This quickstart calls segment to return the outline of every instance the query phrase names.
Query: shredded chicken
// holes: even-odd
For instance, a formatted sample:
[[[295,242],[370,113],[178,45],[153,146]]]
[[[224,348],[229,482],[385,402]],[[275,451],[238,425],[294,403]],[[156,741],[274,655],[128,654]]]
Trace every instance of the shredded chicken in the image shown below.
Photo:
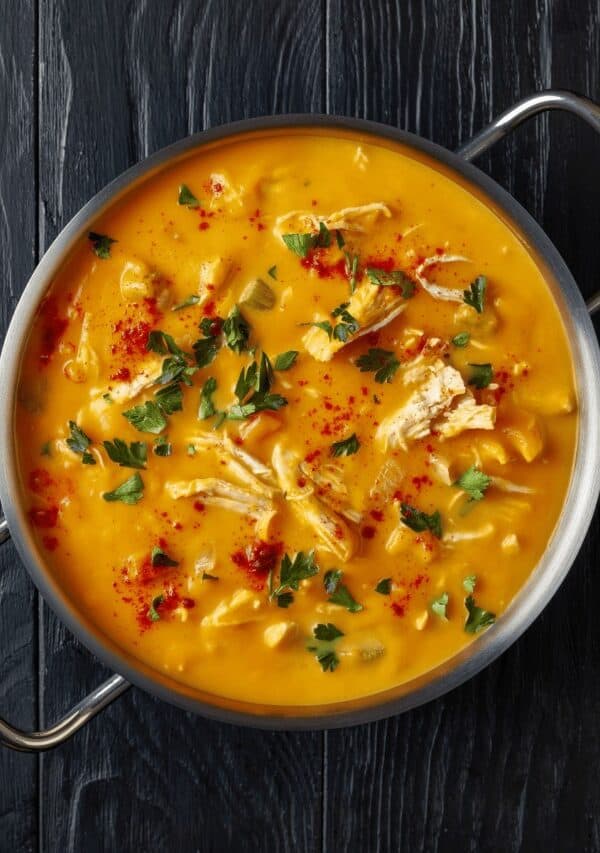
[[[273,510],[272,504],[263,496],[249,489],[238,486],[225,480],[209,477],[211,478],[198,478],[182,481],[169,481],[165,483],[165,489],[171,498],[177,499],[195,496],[201,497],[203,503],[220,507],[228,510],[247,515],[256,519]]]
[[[426,269],[437,264],[443,264],[459,262],[469,262],[469,259],[463,256],[450,254],[443,254],[427,257],[415,268],[415,276],[425,291],[434,298],[444,301],[452,301],[462,303],[464,295],[462,290],[445,287],[429,281],[424,274]]]
[[[228,599],[222,600],[212,612],[203,617],[201,624],[202,628],[211,627],[231,627],[257,621],[264,616],[264,602],[254,593],[246,589],[239,589]]]
[[[359,329],[344,342],[336,339],[329,339],[327,332],[317,326],[311,326],[303,337],[302,341],[306,349],[316,360],[324,362],[328,361],[341,349],[347,344],[388,324],[398,316],[406,308],[406,300],[395,288],[383,287],[367,282],[362,282],[350,297],[347,312],[359,323]],[[325,317],[318,317],[319,321]]]
[[[320,541],[321,546],[335,554],[338,558],[345,562],[352,557],[356,549],[356,537],[342,517],[328,507],[313,494],[313,489],[299,489],[297,483],[300,458],[295,452],[283,449],[280,445],[276,445],[273,451],[272,462],[286,499],[298,518],[312,528]]]
[[[273,234],[277,239],[281,239],[286,224],[285,233],[296,231],[303,233],[309,231],[318,231],[321,221],[330,231],[335,229],[358,232],[364,232],[382,215],[387,218],[391,217],[391,212],[388,206],[380,202],[374,202],[367,204],[344,208],[329,214],[317,214],[313,211],[299,210],[293,210],[277,217],[273,230]]]
[[[79,343],[75,358],[68,361],[64,364],[63,371],[67,378],[76,383],[81,383],[86,381],[90,378],[92,373],[95,377],[98,372],[98,357],[94,349],[90,343],[90,335],[91,313],[86,312],[83,317]]]
[[[224,462],[228,472],[257,494],[272,498],[276,493],[274,473],[272,469],[237,445],[226,435],[217,435],[213,433],[204,433],[188,438],[188,442],[198,449],[206,451],[211,450],[215,452],[220,461]]]
[[[477,404],[472,394],[468,391],[455,401],[453,408],[446,412],[436,423],[435,427],[436,431],[446,438],[451,438],[467,430],[477,429],[490,430],[495,428],[496,408],[486,404]]]

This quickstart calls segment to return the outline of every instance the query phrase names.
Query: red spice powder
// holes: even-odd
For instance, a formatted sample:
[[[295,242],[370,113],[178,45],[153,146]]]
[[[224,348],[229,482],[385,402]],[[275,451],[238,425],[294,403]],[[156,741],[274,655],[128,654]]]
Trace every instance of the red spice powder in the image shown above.
[[[244,550],[237,551],[230,556],[235,565],[246,573],[253,588],[260,590],[264,588],[264,582],[270,571],[273,571],[283,550],[283,542],[269,543],[258,539]]]
[[[373,526],[367,525],[362,528],[362,534],[363,538],[368,539],[373,539],[376,533],[376,529]]]
[[[122,367],[109,376],[111,380],[120,381],[130,381],[130,370],[126,367]]]
[[[210,224],[205,221],[203,221],[199,224],[198,228],[199,230],[204,231],[210,228]]]
[[[56,537],[46,536],[41,540],[44,546],[47,550],[52,551],[56,550],[59,544],[59,540]]]
[[[314,250],[305,258],[301,259],[300,264],[307,269],[313,269],[317,274],[319,278],[331,278],[338,277],[343,279],[347,279],[346,263],[343,258],[332,264],[327,263],[325,259],[323,250]]]
[[[391,603],[391,608],[395,615],[399,617],[404,617],[406,612],[406,600],[402,599],[401,601]]]
[[[379,522],[383,521],[384,517],[384,512],[380,510],[374,509],[375,510],[371,510],[370,514],[373,519],[378,522]]]
[[[58,517],[58,506],[52,506],[47,508],[33,508],[29,510],[28,515],[30,522],[35,526],[41,528],[52,528],[57,525]]]
[[[35,469],[30,472],[28,480],[29,489],[37,494],[41,494],[54,483],[52,478],[47,470],[42,468]]]
[[[44,365],[48,364],[61,338],[68,326],[68,319],[59,316],[56,302],[54,298],[50,297],[43,302],[40,311],[40,316],[42,317],[41,332],[41,345],[39,357],[40,362]]]
[[[305,455],[305,461],[309,464],[313,463],[321,454],[321,450],[317,449]]]

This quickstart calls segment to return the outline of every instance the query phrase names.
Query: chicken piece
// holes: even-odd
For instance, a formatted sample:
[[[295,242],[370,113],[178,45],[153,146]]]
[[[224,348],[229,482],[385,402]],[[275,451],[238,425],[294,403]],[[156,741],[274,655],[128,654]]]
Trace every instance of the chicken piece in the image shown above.
[[[244,442],[253,445],[259,445],[265,437],[279,430],[282,425],[282,420],[276,413],[265,411],[255,415],[242,422],[239,428],[239,433]]]
[[[67,378],[76,383],[82,383],[97,375],[99,362],[98,357],[94,349],[90,343],[90,335],[91,313],[85,312],[83,318],[78,347],[75,358],[69,360],[64,364],[63,369],[64,374]]]
[[[304,210],[294,210],[277,217],[273,231],[275,237],[280,240],[283,233],[301,233],[309,231],[318,231],[322,221],[329,230],[342,230],[363,233],[373,226],[380,216],[390,218],[392,214],[388,206],[381,202],[373,202],[373,203],[344,208],[326,215]]]
[[[388,458],[383,463],[369,492],[370,498],[390,500],[399,489],[402,483],[404,476],[404,472],[402,468],[396,460],[392,458]]]
[[[385,545],[386,551],[393,556],[410,556],[424,565],[428,564],[437,556],[438,545],[428,537],[417,534],[401,522],[392,531]]]
[[[520,544],[518,538],[516,534],[512,533],[513,534],[508,534],[502,539],[501,544],[501,549],[506,555],[512,556],[516,554],[520,551]]]
[[[210,183],[212,196],[209,202],[210,208],[218,208],[226,205],[234,210],[244,207],[246,191],[243,186],[235,186],[226,174],[222,173],[212,173],[210,176]]]
[[[169,496],[174,499],[178,499],[196,496],[201,497],[203,504],[215,506],[252,517],[258,519],[265,514],[273,511],[273,506],[268,499],[250,490],[217,478],[196,478],[191,480],[179,481],[169,481],[165,483],[165,488]]]
[[[425,291],[431,296],[436,299],[444,301],[451,301],[462,303],[464,299],[464,295],[463,290],[450,288],[429,281],[425,276],[425,270],[432,266],[443,264],[461,262],[469,263],[469,259],[463,256],[443,253],[445,254],[436,255],[425,258],[415,269],[415,276]]]
[[[470,329],[472,333],[484,336],[493,333],[496,329],[498,325],[498,317],[496,312],[492,306],[488,305],[482,313],[478,313],[471,305],[463,304],[454,312],[454,323],[458,330]],[[472,345],[476,342],[472,341]]]
[[[220,290],[228,278],[231,268],[230,264],[222,257],[214,257],[200,262],[198,277],[198,295],[200,299],[198,304],[202,305],[215,296],[216,292]]]
[[[272,463],[289,506],[299,519],[312,528],[320,541],[320,546],[336,555],[342,561],[347,562],[355,553],[357,542],[356,536],[338,514],[324,505],[314,494],[312,489],[299,489],[297,484],[300,458],[295,452],[283,449],[279,444],[273,450]]]
[[[330,462],[314,470],[304,462],[299,463],[299,469],[304,476],[319,489],[319,497],[321,501],[354,523],[360,523],[362,519],[362,513],[352,507],[349,502],[349,495],[347,486],[343,479],[343,470],[340,466]]]
[[[126,302],[135,302],[155,296],[155,276],[149,265],[142,261],[137,260],[135,261],[126,261],[121,274],[119,282],[121,295]]]
[[[349,336],[348,341],[341,341],[334,338],[330,339],[326,331],[316,326],[311,326],[301,339],[306,349],[316,360],[324,362],[330,361],[335,354],[347,344],[388,324],[400,314],[406,308],[406,299],[394,288],[381,286],[367,282],[362,282],[357,288],[350,298],[347,308],[348,313],[359,323],[359,330],[354,334]]]
[[[297,637],[299,632],[297,624],[291,621],[282,621],[271,625],[266,628],[263,633],[263,639],[266,646],[272,649],[282,645],[286,645]]]
[[[544,438],[541,426],[535,414],[521,409],[511,414],[511,424],[502,430],[510,442],[527,462],[535,460],[541,453],[544,447]]]
[[[472,541],[489,538],[495,533],[495,526],[490,522],[485,522],[477,529],[446,532],[443,537],[443,541],[445,545],[452,546],[459,543],[467,541]]]
[[[435,423],[435,430],[445,438],[451,438],[467,430],[477,429],[488,430],[494,429],[496,416],[496,408],[486,404],[477,404],[472,394],[468,390],[464,395],[458,398],[451,409],[445,412],[441,418]]]
[[[427,369],[427,378],[424,383],[414,390],[409,398],[396,413],[384,419],[379,426],[376,433],[376,439],[385,442],[386,446],[407,449],[408,441],[422,438],[430,434],[432,421],[450,407],[453,400],[458,396],[465,393],[465,386],[459,371],[445,364],[437,358]]]
[[[188,443],[201,450],[214,450],[221,461],[225,463],[228,472],[238,479],[256,494],[271,498],[276,494],[275,477],[273,470],[238,446],[226,435],[217,435],[213,433],[204,433],[188,439]]]
[[[254,593],[246,589],[241,589],[234,592],[230,599],[223,599],[212,612],[203,617],[200,624],[204,628],[229,627],[241,625],[260,620],[264,615],[264,602]]]

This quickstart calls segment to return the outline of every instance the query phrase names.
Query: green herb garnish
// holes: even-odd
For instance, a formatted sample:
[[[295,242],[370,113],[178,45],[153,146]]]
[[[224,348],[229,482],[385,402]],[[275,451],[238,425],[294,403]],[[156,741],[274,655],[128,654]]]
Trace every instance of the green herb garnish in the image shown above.
[[[174,560],[163,550],[159,547],[153,547],[151,554],[151,563],[152,567],[175,567],[179,565],[178,561]]]
[[[379,383],[390,383],[400,366],[400,362],[396,357],[394,352],[378,348],[370,348],[367,353],[363,354],[356,359],[355,363],[359,368],[361,372],[375,372],[375,381]]]
[[[464,302],[474,308],[478,313],[482,313],[484,309],[486,286],[487,288],[487,280],[485,276],[480,275],[470,284],[470,289],[463,291],[463,296]]]
[[[307,579],[317,574],[319,570],[314,560],[314,551],[312,550],[307,553],[301,552],[296,553],[293,560],[286,554],[282,558],[279,577],[279,584],[274,587],[273,573],[269,573],[269,601],[276,600],[279,607],[286,608],[293,602],[293,595],[291,591],[298,591],[300,581]]]
[[[178,311],[188,307],[196,306],[200,301],[200,296],[195,294],[191,294],[182,302],[172,307],[171,311]]]
[[[452,485],[459,487],[468,494],[470,501],[478,501],[483,499],[485,493],[491,482],[491,478],[476,467],[471,465]]]
[[[470,340],[470,333],[465,331],[457,334],[451,339],[451,343],[455,346],[459,348],[463,348],[467,346]]]
[[[122,413],[123,415],[137,431],[159,434],[167,425],[167,421],[161,409],[158,404],[152,401],[148,401]]]
[[[70,430],[70,436],[66,439],[66,443],[70,450],[77,454],[81,455],[83,464],[95,465],[96,461],[93,456],[89,451],[92,441],[82,429],[73,421],[68,422]]]
[[[198,419],[206,419],[212,416],[216,413],[216,408],[213,401],[212,396],[217,387],[217,380],[213,377],[209,377],[204,384],[201,391],[198,415]]]
[[[448,604],[449,598],[448,594],[444,592],[436,599],[431,603],[431,609],[434,614],[444,621],[448,620],[446,609]]]
[[[109,236],[90,231],[88,234],[88,238],[92,244],[93,250],[98,257],[102,259],[108,259],[110,256],[110,246],[117,241]]]
[[[325,589],[329,596],[328,601],[346,608],[349,612],[354,613],[364,610],[363,605],[356,601],[347,587],[342,581],[343,573],[341,570],[329,570],[324,576],[323,582]]]
[[[357,453],[361,445],[355,433],[354,433],[346,439],[333,443],[330,447],[330,455],[334,457],[348,456]]]
[[[272,279],[277,280],[277,267],[278,266],[274,265],[269,268],[268,273],[268,274]]]
[[[250,327],[236,304],[230,313],[223,323],[223,331],[227,345],[230,349],[240,355],[247,347],[250,331]]]
[[[315,642],[311,639],[307,644],[307,650],[315,654],[316,658],[324,672],[330,671],[333,672],[339,664],[339,659],[335,651],[334,642],[345,634],[332,623],[324,624],[320,622],[313,630],[313,634]]]
[[[442,537],[442,525],[440,512],[436,511],[432,514],[428,514],[419,510],[408,503],[401,502],[401,521],[408,527],[416,532],[422,532],[428,530],[440,540]]]
[[[126,442],[116,437],[113,441],[104,441],[103,444],[111,461],[118,463],[122,467],[128,467],[136,469],[145,469],[145,465],[147,458],[147,450],[145,442],[133,442],[128,446]]]
[[[131,505],[137,504],[142,498],[144,489],[144,485],[140,475],[136,473],[113,491],[103,493],[104,500],[110,502],[115,502],[119,501],[126,504]]]
[[[392,583],[392,578],[384,578],[379,580],[375,588],[376,592],[382,595],[390,595],[391,591]]]
[[[185,184],[180,184],[178,192],[178,204],[182,206],[186,206],[193,209],[200,207],[200,202]]]
[[[166,436],[160,436],[154,440],[154,446],[153,450],[155,455],[161,457],[167,457],[172,455],[172,445],[168,440]]]
[[[164,596],[161,593],[152,599],[150,606],[147,612],[147,617],[150,621],[155,622],[160,620],[160,616],[158,612],[158,609],[162,604],[164,600]]]
[[[358,270],[359,258],[358,254],[351,255],[349,252],[345,251],[344,254],[346,262],[346,272],[349,281],[350,293],[353,294],[356,289]]]
[[[476,575],[471,575],[463,578],[463,587],[466,592],[470,594],[474,592],[476,584],[477,579]]]
[[[415,285],[411,278],[407,274],[400,270],[387,271],[376,267],[368,267],[366,270],[367,275],[372,283],[381,286],[392,286],[401,287],[403,298],[409,298],[414,295]]]
[[[295,363],[298,355],[298,351],[291,350],[277,355],[273,364],[274,369],[278,371],[285,371],[291,368]]]
[[[161,410],[166,416],[182,410],[183,396],[181,388],[177,382],[173,382],[155,393],[156,402]]]
[[[465,600],[465,605],[468,612],[468,616],[463,629],[468,633],[473,634],[485,629],[494,623],[496,618],[495,614],[479,607],[475,603],[473,596],[469,595]]]
[[[469,367],[472,368],[471,374],[468,380],[468,384],[474,386],[479,389],[483,389],[489,386],[493,377],[493,369],[491,363],[469,363]]]

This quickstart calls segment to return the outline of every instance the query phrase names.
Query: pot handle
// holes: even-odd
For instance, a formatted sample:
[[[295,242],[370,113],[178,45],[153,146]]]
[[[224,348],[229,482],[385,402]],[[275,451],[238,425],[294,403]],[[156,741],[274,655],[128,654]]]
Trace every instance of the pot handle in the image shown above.
[[[24,752],[41,752],[62,744],[98,713],[131,686],[122,676],[115,674],[103,683],[77,704],[62,718],[54,725],[41,731],[25,732],[11,726],[0,718],[0,745]],[[6,519],[0,515],[0,544],[8,540],[10,535]]]
[[[600,134],[600,106],[589,99],[565,90],[548,90],[524,98],[502,113],[488,125],[457,149],[457,154],[470,161],[482,154],[530,117],[549,110],[562,110],[573,113],[583,119]],[[600,310],[600,290],[587,301],[588,312],[592,315]]]

